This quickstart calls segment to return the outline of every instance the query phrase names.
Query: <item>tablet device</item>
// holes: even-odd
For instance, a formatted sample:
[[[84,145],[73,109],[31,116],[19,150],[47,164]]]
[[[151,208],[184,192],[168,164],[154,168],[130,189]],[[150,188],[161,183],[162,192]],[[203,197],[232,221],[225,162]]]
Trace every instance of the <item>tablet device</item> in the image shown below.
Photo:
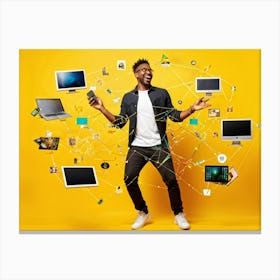
[[[212,165],[206,165],[205,168],[205,181],[208,182],[214,182],[218,183],[227,184],[228,182],[228,166]]]
[[[64,183],[66,188],[87,187],[91,187],[98,186],[98,182],[95,170],[96,169],[92,166],[62,166],[62,172],[64,180]]]

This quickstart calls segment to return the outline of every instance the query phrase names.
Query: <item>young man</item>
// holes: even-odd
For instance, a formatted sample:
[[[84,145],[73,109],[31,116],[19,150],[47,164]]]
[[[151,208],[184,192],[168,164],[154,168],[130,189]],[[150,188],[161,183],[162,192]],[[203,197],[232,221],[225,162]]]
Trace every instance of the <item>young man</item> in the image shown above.
[[[150,219],[148,208],[140,190],[138,183],[138,179],[140,172],[149,160],[157,169],[160,173],[164,182],[167,185],[171,208],[175,216],[175,223],[182,229],[189,229],[190,225],[184,216],[180,190],[176,178],[168,143],[166,132],[166,123],[167,117],[173,121],[178,122],[182,121],[194,112],[205,108],[209,106],[203,98],[198,99],[189,109],[182,111],[176,110],[173,106],[168,92],[164,89],[155,87],[150,84],[153,76],[153,71],[150,66],[148,61],[144,59],[139,59],[133,66],[133,71],[137,81],[137,86],[131,91],[125,94],[122,100],[121,107],[121,111],[119,115],[114,115],[105,108],[101,99],[97,97],[96,102],[92,97],[89,101],[90,105],[101,112],[107,119],[117,127],[121,128],[129,121],[129,148],[126,160],[125,173],[124,180],[129,194],[134,204],[135,209],[139,211],[138,216],[132,226],[132,229],[138,229],[144,226]]]

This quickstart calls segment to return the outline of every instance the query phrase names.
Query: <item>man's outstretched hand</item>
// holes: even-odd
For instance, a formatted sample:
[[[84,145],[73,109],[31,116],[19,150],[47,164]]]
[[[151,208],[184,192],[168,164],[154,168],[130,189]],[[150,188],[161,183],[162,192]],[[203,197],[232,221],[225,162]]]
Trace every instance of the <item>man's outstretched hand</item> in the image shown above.
[[[193,107],[192,105],[193,110],[197,111],[208,107],[212,105],[207,103],[207,102],[209,99],[210,98],[204,99],[204,97],[202,97],[196,101],[193,105]]]

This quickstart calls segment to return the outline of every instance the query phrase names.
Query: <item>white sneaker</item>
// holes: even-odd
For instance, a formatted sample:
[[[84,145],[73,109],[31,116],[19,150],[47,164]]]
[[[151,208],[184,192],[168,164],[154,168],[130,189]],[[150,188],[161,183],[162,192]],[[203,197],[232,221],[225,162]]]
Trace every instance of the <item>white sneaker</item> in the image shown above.
[[[138,229],[142,227],[148,222],[149,222],[151,218],[149,212],[147,215],[145,212],[141,211],[140,210],[137,218],[132,226],[132,229]]]
[[[180,212],[179,214],[175,215],[175,224],[176,224],[182,229],[186,230],[190,228],[190,225],[186,219],[184,213]]]

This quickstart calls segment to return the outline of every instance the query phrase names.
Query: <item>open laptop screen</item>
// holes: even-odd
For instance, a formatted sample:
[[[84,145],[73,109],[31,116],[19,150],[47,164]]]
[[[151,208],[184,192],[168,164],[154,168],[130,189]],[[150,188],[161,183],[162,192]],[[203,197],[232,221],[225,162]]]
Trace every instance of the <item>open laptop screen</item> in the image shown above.
[[[40,110],[40,114],[55,114],[61,112],[65,111],[64,110],[62,103],[60,99],[36,99],[37,104]]]

